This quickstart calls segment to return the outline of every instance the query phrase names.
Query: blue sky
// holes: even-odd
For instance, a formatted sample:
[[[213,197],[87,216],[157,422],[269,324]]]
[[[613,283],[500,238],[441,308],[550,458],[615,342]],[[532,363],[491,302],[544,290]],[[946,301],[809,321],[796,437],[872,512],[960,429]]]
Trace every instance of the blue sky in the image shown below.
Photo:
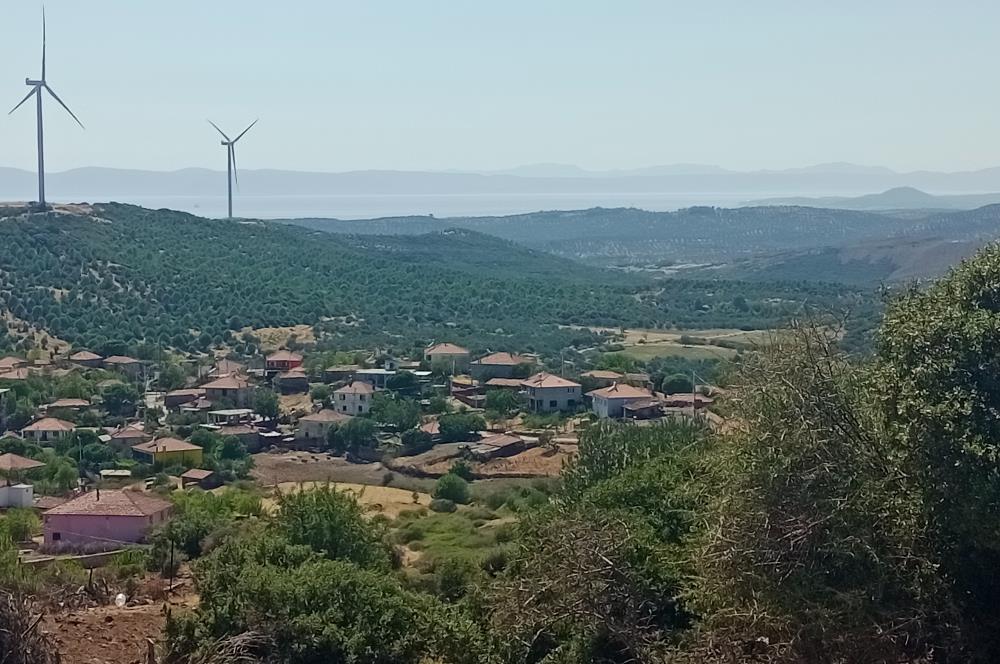
[[[362,169],[495,169],[536,162],[563,162],[601,170],[694,161],[741,169],[793,167],[832,160],[884,165],[899,169],[963,170],[1000,164],[1000,39],[1000,3],[987,0],[768,1],[414,0],[321,1],[275,0],[48,0],[49,82],[88,126],[84,133],[53,104],[47,104],[47,165],[51,171],[87,165],[163,169],[197,166],[224,168],[225,158],[206,117],[235,132],[258,116],[261,122],[238,148],[240,167],[335,171]],[[39,69],[40,3],[3,0],[5,35],[0,44],[0,98],[10,108],[27,92],[22,80]],[[24,108],[0,121],[0,165],[34,167],[34,115]]]

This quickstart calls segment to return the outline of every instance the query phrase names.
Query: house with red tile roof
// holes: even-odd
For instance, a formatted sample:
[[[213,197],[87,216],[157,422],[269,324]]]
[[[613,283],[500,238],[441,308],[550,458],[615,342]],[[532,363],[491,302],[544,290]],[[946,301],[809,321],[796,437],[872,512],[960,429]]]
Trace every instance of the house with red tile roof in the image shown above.
[[[424,360],[428,365],[441,368],[452,373],[462,372],[468,370],[470,357],[470,350],[452,343],[437,343],[424,350]]]
[[[44,546],[48,549],[56,549],[66,546],[98,546],[110,549],[119,548],[124,544],[141,542],[151,530],[169,519],[172,507],[170,502],[141,491],[129,490],[98,490],[85,493],[60,505],[51,508],[43,514]]]
[[[350,415],[330,409],[324,409],[299,418],[298,425],[297,437],[301,439],[314,440],[324,440],[332,427],[343,423],[351,419]]]
[[[108,369],[119,371],[131,377],[135,377],[139,375],[142,369],[142,364],[140,360],[126,356],[111,356],[103,360],[103,366]]]
[[[303,362],[303,356],[297,353],[287,350],[282,349],[275,352],[266,357],[265,368],[267,372],[286,372],[301,366]]]
[[[623,383],[615,383],[609,386],[586,393],[592,400],[592,410],[599,418],[619,418],[625,415],[626,406],[633,404],[648,403],[654,399],[654,395],[650,391]]]
[[[53,442],[63,438],[77,429],[74,423],[52,417],[46,417],[35,421],[21,430],[22,437],[40,443]]]
[[[89,368],[97,368],[101,366],[104,358],[97,354],[87,350],[81,350],[69,356],[69,361],[78,365]]]
[[[58,409],[71,410],[75,411],[88,408],[92,405],[89,400],[73,398],[62,398],[45,405],[44,408],[49,411]]]
[[[204,391],[206,399],[212,403],[227,402],[238,408],[244,408],[252,406],[254,388],[247,378],[239,374],[231,374],[212,381],[201,386]]]
[[[494,378],[513,378],[516,370],[523,365],[534,365],[534,360],[528,357],[506,352],[495,352],[480,358],[470,363],[470,372],[473,378],[481,382]]]
[[[625,378],[624,374],[608,370],[591,370],[581,374],[581,378],[589,380],[590,385],[597,387],[607,387],[615,383],[623,382]]]
[[[533,412],[574,412],[582,402],[581,384],[546,372],[541,372],[534,375],[522,382],[528,397],[528,409]]]
[[[132,447],[133,456],[137,459],[146,463],[168,466],[176,464],[189,467],[193,467],[201,465],[203,458],[203,451],[201,447],[179,439],[170,437],[155,439],[145,443],[141,443]]]
[[[332,396],[334,407],[337,412],[353,415],[360,415],[369,412],[376,389],[369,383],[358,379],[332,392]]]

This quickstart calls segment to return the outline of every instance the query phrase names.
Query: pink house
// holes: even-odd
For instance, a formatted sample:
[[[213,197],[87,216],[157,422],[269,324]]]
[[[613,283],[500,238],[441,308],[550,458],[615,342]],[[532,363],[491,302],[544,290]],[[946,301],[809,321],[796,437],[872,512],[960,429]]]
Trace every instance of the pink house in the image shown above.
[[[168,519],[173,505],[169,502],[140,491],[130,490],[112,491],[90,491],[43,513],[44,546],[49,549],[67,545],[75,546],[101,544],[111,548],[126,543],[136,543],[142,541],[149,531]]]

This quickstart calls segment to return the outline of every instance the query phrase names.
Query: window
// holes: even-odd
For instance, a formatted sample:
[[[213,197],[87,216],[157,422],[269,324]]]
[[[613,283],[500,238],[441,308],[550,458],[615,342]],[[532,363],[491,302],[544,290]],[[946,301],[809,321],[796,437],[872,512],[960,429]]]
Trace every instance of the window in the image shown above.
[[[359,413],[363,413],[363,406],[359,404],[358,407],[358,411]]]
[[[347,412],[348,408],[345,404],[344,406],[343,404],[342,409],[343,412]]]
[[[365,395],[360,395],[360,401],[363,402],[367,399],[366,398]]]
[[[339,394],[341,402],[346,400],[346,395],[344,394]]]
[[[555,408],[558,406],[558,402],[555,400],[550,400],[549,403],[549,407],[551,408]]]
[[[567,401],[567,405],[570,409],[571,408],[575,407],[576,403],[575,399],[570,399]]]
[[[55,541],[61,541],[61,533],[55,531],[52,535],[52,540]]]

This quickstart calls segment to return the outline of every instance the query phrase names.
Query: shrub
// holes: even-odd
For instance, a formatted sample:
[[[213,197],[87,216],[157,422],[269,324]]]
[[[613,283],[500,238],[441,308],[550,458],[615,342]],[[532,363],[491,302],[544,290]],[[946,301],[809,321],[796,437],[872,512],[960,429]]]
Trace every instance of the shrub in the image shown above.
[[[497,547],[489,552],[482,560],[480,564],[481,569],[488,574],[494,576],[500,573],[506,569],[508,562],[508,555],[507,550],[501,547]]]
[[[25,541],[29,539],[40,530],[41,523],[38,517],[33,510],[26,508],[16,508],[9,510],[1,523],[11,538],[16,542]]]
[[[435,512],[442,513],[451,513],[457,511],[457,505],[451,500],[439,498],[434,498],[430,504],[430,509]]]
[[[395,476],[393,472],[390,471],[383,474],[381,481],[381,485],[385,487],[390,486],[395,478]]]
[[[462,460],[459,460],[454,462],[449,471],[450,474],[456,475],[467,481],[471,481],[474,479],[472,469],[466,461]]]
[[[443,476],[437,481],[433,494],[434,499],[445,499],[460,504],[465,504],[469,502],[470,496],[469,485],[467,481],[458,475],[449,472]]]

